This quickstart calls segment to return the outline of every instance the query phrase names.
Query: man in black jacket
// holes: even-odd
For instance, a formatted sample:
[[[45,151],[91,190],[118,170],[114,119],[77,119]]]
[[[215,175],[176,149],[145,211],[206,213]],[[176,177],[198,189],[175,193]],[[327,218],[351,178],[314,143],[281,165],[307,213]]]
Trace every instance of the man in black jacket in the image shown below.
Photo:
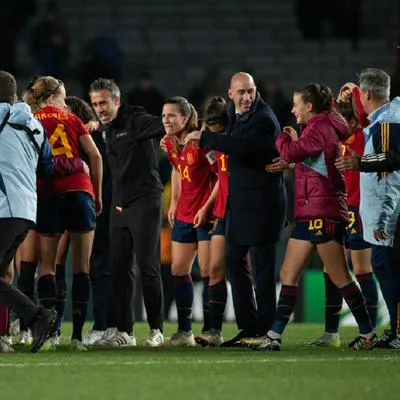
[[[229,154],[229,194],[226,232],[227,240],[226,263],[231,284],[237,324],[241,330],[237,336],[224,344],[225,346],[236,345],[243,338],[265,335],[273,322],[276,306],[275,282],[274,277],[276,257],[276,246],[281,237],[285,220],[286,208],[286,193],[282,173],[272,174],[265,171],[265,165],[273,162],[279,155],[275,146],[275,140],[280,130],[279,124],[273,111],[258,95],[252,75],[241,72],[232,76],[229,94],[231,101],[228,105],[229,123],[227,135],[215,135],[208,131],[191,134],[188,139],[198,138],[200,146],[217,150]],[[256,299],[254,299],[251,279],[246,264],[246,255],[249,251],[256,284]]]
[[[161,138],[165,133],[161,118],[147,114],[143,108],[121,105],[119,88],[112,80],[98,79],[91,84],[90,95],[92,105],[99,119],[106,128],[106,142],[108,159],[112,176],[113,192],[110,235],[110,248],[114,285],[116,307],[117,332],[110,337],[107,344],[113,346],[131,346],[137,344],[133,334],[133,297],[135,274],[133,267],[134,255],[140,272],[144,299],[150,331],[149,337],[146,341],[147,346],[157,346],[163,343],[162,325],[163,321],[163,301],[160,268],[160,241],[162,206],[161,200],[163,187],[159,176],[157,158],[158,142],[154,139]]]

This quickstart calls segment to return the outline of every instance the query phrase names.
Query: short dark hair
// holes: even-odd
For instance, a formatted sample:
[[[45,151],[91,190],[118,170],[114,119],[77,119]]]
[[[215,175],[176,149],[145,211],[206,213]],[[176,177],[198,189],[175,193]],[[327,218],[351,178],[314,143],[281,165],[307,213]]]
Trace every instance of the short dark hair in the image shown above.
[[[14,76],[8,72],[1,70],[0,73],[0,103],[9,103],[11,104],[15,102],[17,98],[17,85],[16,80]]]
[[[389,100],[390,92],[390,77],[384,70],[373,68],[368,68],[363,70],[360,74],[359,78],[360,84],[360,89],[363,91],[369,90],[376,99],[385,101]]]
[[[223,97],[219,96],[215,96],[208,100],[205,111],[204,119],[207,126],[219,125],[222,127],[226,128],[228,121],[228,114],[227,110],[226,101]]]
[[[68,107],[71,111],[71,112],[80,118],[85,124],[89,122],[90,121],[92,121],[96,120],[95,114],[91,106],[81,98],[74,96],[70,96],[66,97],[65,102]]]
[[[103,90],[108,90],[112,98],[120,97],[121,96],[119,87],[117,85],[114,80],[110,79],[102,78],[98,78],[93,82],[91,83],[89,93],[96,92]]]
[[[312,103],[315,113],[320,113],[326,111],[331,111],[333,107],[333,95],[331,90],[329,87],[321,85],[317,83],[310,83],[304,87],[300,90],[295,91],[295,93],[300,94],[305,104],[306,103]]]

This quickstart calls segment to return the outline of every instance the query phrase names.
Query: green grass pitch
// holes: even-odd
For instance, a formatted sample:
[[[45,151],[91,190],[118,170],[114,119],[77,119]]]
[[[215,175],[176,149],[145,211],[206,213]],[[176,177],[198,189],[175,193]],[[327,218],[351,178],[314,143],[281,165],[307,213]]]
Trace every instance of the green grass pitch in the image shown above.
[[[284,345],[281,352],[273,353],[257,352],[246,349],[206,349],[198,348],[186,349],[164,348],[150,349],[139,346],[135,348],[95,350],[84,353],[74,353],[68,347],[68,335],[71,329],[70,324],[65,324],[63,342],[56,352],[31,354],[26,349],[18,347],[14,354],[0,354],[0,400],[64,400],[104,399],[115,400],[141,400],[148,399],[183,400],[202,399],[228,400],[277,399],[288,400],[309,399],[313,400],[334,399],[379,399],[398,398],[400,391],[400,352],[395,350],[354,351],[346,349],[346,344],[358,334],[354,328],[345,328],[341,330],[343,345],[341,349],[317,349],[308,347],[304,344],[321,334],[323,326],[291,324],[284,338]],[[146,337],[148,328],[144,323],[135,327],[139,345]],[[230,338],[236,331],[235,325],[227,324],[224,328],[224,338]],[[166,336],[170,336],[175,330],[175,324],[166,324]],[[196,333],[202,327],[195,325]]]

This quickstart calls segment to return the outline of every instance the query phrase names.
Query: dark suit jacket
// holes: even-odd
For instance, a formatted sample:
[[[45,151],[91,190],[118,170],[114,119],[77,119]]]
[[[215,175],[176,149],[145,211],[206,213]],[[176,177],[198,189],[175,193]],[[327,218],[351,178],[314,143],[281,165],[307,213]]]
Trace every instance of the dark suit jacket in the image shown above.
[[[236,119],[234,104],[229,102],[228,107],[230,121],[227,135],[216,135],[206,131],[202,135],[200,142],[200,147],[206,147],[223,152],[229,155],[229,194],[226,233],[228,243],[249,246],[261,246],[279,241],[281,236],[286,217],[286,192],[282,174],[270,174],[265,171],[265,166],[273,161],[279,154],[275,146],[275,141],[280,131],[280,126],[273,111],[258,95],[250,111]]]

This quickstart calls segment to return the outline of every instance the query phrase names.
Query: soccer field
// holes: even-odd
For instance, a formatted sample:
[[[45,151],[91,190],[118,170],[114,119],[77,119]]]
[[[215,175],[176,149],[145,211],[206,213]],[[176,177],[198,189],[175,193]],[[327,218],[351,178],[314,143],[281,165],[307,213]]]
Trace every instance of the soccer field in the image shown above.
[[[396,351],[379,350],[358,352],[346,349],[315,349],[303,345],[321,333],[322,326],[293,324],[289,326],[282,351],[275,353],[257,352],[246,349],[184,349],[166,348],[150,349],[139,346],[135,348],[97,350],[84,353],[71,352],[65,344],[52,353],[29,354],[24,348],[17,348],[15,354],[0,354],[1,399],[36,399],[45,400],[116,399],[174,399],[178,400],[205,399],[314,399],[379,399],[396,398],[400,392],[400,353]],[[344,328],[341,333],[345,346],[356,334],[355,328]],[[135,327],[138,343],[146,337],[148,328],[143,323]],[[224,336],[229,339],[236,331],[235,325],[229,324],[224,327]],[[166,336],[172,335],[176,325],[166,324]],[[63,341],[67,342],[70,325],[66,323]]]

